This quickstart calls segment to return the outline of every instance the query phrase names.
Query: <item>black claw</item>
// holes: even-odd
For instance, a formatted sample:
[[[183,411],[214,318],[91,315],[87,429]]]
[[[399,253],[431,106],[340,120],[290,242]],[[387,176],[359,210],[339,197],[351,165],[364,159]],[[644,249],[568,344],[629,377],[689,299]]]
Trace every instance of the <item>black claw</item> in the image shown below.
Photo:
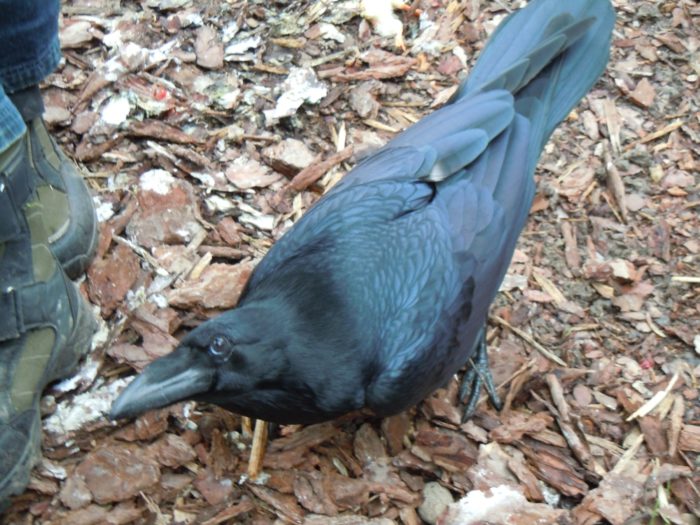
[[[459,396],[460,400],[464,402],[465,398],[469,397],[462,418],[463,422],[473,416],[479,399],[482,387],[485,387],[486,391],[493,406],[500,411],[503,405],[497,392],[489,366],[485,336],[485,330],[482,330],[481,334],[479,335],[474,358],[469,360],[470,368],[465,374],[460,387]]]

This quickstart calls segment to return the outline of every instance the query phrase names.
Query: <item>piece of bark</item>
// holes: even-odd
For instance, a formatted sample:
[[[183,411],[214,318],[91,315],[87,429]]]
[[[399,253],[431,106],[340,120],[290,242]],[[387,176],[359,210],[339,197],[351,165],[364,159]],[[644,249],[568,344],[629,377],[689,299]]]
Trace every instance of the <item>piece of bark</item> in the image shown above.
[[[575,227],[570,222],[564,221],[561,227],[565,245],[565,259],[570,270],[576,274],[580,272],[581,264],[581,259],[577,244]]]
[[[605,165],[608,176],[608,184],[618,206],[623,220],[626,224],[628,220],[628,216],[624,183],[608,149],[606,147],[605,152]]]
[[[507,465],[513,474],[517,477],[525,491],[525,496],[532,501],[544,501],[544,497],[540,489],[537,478],[519,453],[517,453],[508,459]]]
[[[683,397],[680,395],[676,395],[670,415],[670,423],[668,431],[669,451],[669,457],[673,458],[676,454],[678,447],[681,430],[683,426],[683,416],[685,412],[685,406]]]
[[[218,524],[229,522],[240,515],[249,512],[255,508],[253,501],[246,497],[238,503],[221,511],[214,516],[200,523],[203,525],[220,525]],[[199,523],[199,520],[194,521]]]
[[[275,491],[259,485],[249,484],[248,489],[256,496],[266,503],[270,505],[275,509],[287,520],[297,524],[303,523],[304,513],[293,496],[285,495],[279,493]]]
[[[678,446],[680,450],[700,453],[700,426],[696,425],[683,425],[680,433],[679,444]]]
[[[638,422],[644,436],[645,442],[647,446],[654,456],[661,458],[667,456],[669,448],[663,423],[656,416],[645,416],[638,419]]]
[[[560,429],[569,447],[579,461],[588,471],[597,476],[602,476],[605,472],[601,466],[595,461],[590,451],[589,445],[582,430],[578,427],[570,414],[568,404],[564,396],[562,386],[555,374],[550,373],[546,375],[546,381],[550,388],[550,392],[553,401],[557,408],[558,414],[554,414]]]
[[[140,121],[135,120],[130,122],[128,130],[131,135],[138,137],[143,137],[152,138],[157,140],[177,143],[182,144],[202,144],[203,140],[166,123],[158,120],[150,119]]]
[[[325,159],[319,162],[314,162],[309,165],[296,174],[288,185],[296,191],[302,191],[306,189],[327,173],[331,169],[335,166],[345,161],[351,157],[354,150],[353,146],[349,146]]]
[[[574,459],[568,456],[560,449],[540,443],[532,439],[525,438],[515,444],[521,450],[529,460],[535,471],[535,475],[564,494],[570,496],[580,496],[585,494],[590,490],[582,474]]]

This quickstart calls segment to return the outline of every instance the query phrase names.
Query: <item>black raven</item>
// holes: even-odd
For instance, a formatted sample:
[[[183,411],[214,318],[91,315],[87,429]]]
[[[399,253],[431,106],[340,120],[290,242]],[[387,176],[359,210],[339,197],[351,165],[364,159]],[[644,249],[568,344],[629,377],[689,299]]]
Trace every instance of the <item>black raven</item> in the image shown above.
[[[614,13],[609,0],[532,0],[526,7],[508,16],[494,32],[472,71],[448,104],[426,117],[355,167],[293,226],[258,264],[236,308],[202,324],[184,337],[176,351],[151,363],[124,391],[112,407],[112,418],[128,417],[184,399],[205,400],[244,415],[280,423],[310,423],[331,419],[357,409],[368,408],[380,416],[395,414],[415,404],[449,380],[480,348],[488,310],[509,264],[518,237],[525,224],[535,189],[533,175],[538,158],[551,133],[598,79],[608,60]]]

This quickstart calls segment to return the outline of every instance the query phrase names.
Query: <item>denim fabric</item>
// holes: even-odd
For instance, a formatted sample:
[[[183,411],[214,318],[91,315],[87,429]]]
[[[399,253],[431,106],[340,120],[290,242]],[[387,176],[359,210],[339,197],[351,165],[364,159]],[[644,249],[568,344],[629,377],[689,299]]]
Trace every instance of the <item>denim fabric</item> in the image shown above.
[[[0,153],[23,134],[26,128],[18,112],[5,93],[12,93],[40,82],[55,68],[60,59],[60,49],[58,39],[58,26],[59,0],[0,0]]]
[[[0,84],[0,154],[21,137],[26,130],[26,126],[19,112],[12,103]]]

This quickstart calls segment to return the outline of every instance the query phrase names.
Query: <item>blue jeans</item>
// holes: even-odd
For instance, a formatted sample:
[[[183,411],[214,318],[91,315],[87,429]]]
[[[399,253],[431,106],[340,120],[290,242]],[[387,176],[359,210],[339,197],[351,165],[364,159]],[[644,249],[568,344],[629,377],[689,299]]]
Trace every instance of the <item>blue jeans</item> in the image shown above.
[[[25,123],[7,95],[39,83],[56,67],[60,59],[60,49],[58,39],[58,26],[59,0],[0,0],[0,152],[4,151],[26,131]]]

